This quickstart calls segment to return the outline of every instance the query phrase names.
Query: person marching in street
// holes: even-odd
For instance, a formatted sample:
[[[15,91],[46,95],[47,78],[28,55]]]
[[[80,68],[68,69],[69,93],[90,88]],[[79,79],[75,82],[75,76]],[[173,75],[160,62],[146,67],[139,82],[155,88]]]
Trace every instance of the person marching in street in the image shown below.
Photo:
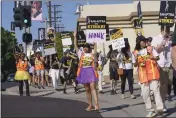
[[[111,95],[117,94],[116,91],[117,84],[117,80],[119,80],[119,76],[117,72],[118,66],[118,62],[117,64],[116,60],[118,53],[118,51],[117,50],[113,50],[112,47],[112,45],[109,45],[109,51],[106,58],[106,62],[105,62],[106,64],[108,60],[110,60],[109,65],[110,78],[111,82]]]
[[[105,78],[103,77],[103,67],[104,65],[103,65],[103,60],[102,60],[101,52],[97,53],[97,58],[98,58],[98,68],[97,69],[98,69],[98,77],[99,77],[99,81],[98,81],[98,90],[99,90],[99,93],[104,94],[104,92],[103,92],[103,87],[102,86],[103,85],[103,79]],[[98,52],[98,51],[97,51]]]
[[[174,34],[172,36],[172,43],[171,56],[172,61],[173,73],[173,84],[172,82],[173,85],[173,89],[175,97],[176,95],[176,25],[175,23],[175,27]]]
[[[171,45],[172,43],[170,33],[170,27],[162,26],[161,27],[161,33],[158,35],[154,37],[153,38],[152,42],[151,43],[153,47],[154,45],[154,47],[158,53],[159,54],[159,58],[160,58],[157,62],[160,68],[160,76],[161,74],[160,79],[161,86],[160,88],[162,92],[161,91],[161,96],[163,101],[164,107],[163,111],[166,112],[168,111],[166,107],[165,103],[167,96],[168,95],[170,91],[173,78],[173,72],[171,56]],[[171,98],[171,96],[168,96],[169,101]]]
[[[50,87],[48,86],[50,86],[49,76],[50,62],[49,56],[45,56],[44,61],[45,59],[44,64],[44,70],[45,68],[44,72],[45,70],[44,74],[46,82],[46,86]]]
[[[29,85],[28,81],[30,78],[30,76],[28,72],[28,62],[25,58],[25,54],[22,53],[19,57],[19,59],[17,59],[16,63],[17,71],[15,75],[15,80],[19,81],[19,92],[20,96],[23,96],[23,86],[25,82],[26,88],[26,96],[30,96],[29,89]]]
[[[159,69],[157,65],[157,60],[159,60],[159,56],[155,49],[153,48],[147,47],[146,42],[147,41],[146,38],[141,38],[137,43],[135,48],[138,52],[138,53],[136,57],[136,62],[138,62],[134,65],[138,67],[138,78],[141,84],[142,94],[144,102],[146,106],[147,111],[149,111],[148,115],[145,117],[152,117],[156,116],[155,110],[152,107],[152,105],[150,97],[150,91],[152,90],[154,93],[156,105],[156,108],[158,115],[162,115],[163,113],[164,106],[162,100],[160,92],[160,80],[159,82],[160,76]]]
[[[53,54],[55,55],[52,55],[52,62],[50,76],[51,76],[54,89],[57,90],[58,84],[58,82],[57,82],[59,78],[59,64],[60,64],[58,59],[57,54]]]
[[[78,67],[79,59],[76,53],[74,52],[76,51],[70,51],[69,56],[70,57],[72,62],[70,66],[70,73],[69,71],[68,76],[72,81],[74,88],[75,94],[78,94],[79,93],[79,89],[77,88],[78,86],[77,87],[78,84],[76,80],[77,75],[76,75]]]
[[[44,90],[44,82],[45,84],[44,77],[44,58],[39,55],[41,54],[37,53],[35,60],[35,68],[37,76],[37,80],[38,88],[40,89],[42,87]],[[40,84],[41,82],[41,87],[40,88]]]
[[[87,96],[89,107],[88,105],[87,109],[85,109],[86,111],[99,110],[98,94],[97,91],[96,87],[96,83],[98,80],[98,75],[96,71],[96,67],[94,61],[95,56],[91,53],[91,49],[89,44],[85,44],[87,45],[84,45],[84,54],[83,52],[79,62],[79,68],[78,66],[77,76],[76,80],[77,80],[79,84],[83,84],[85,88]],[[93,95],[95,105],[95,109],[93,109],[92,98]],[[96,49],[96,43],[94,46],[94,49]],[[96,53],[95,51],[94,54]]]
[[[128,79],[129,90],[131,94],[131,98],[133,99],[137,98],[133,95],[133,80],[134,82],[133,77],[133,66],[136,62],[135,58],[133,54],[130,50],[130,46],[129,43],[125,43],[125,47],[121,49],[121,53],[120,51],[119,54],[117,56],[117,61],[119,66],[119,70],[118,72],[120,76],[121,80],[121,85],[122,99],[125,99],[124,93],[125,91],[126,79]]]

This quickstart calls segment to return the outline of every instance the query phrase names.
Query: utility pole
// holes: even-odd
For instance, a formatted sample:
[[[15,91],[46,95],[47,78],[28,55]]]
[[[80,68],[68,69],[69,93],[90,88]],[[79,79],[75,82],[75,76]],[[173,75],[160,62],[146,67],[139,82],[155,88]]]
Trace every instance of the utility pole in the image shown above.
[[[49,23],[49,27],[52,27],[51,16],[52,18],[51,13],[51,1],[49,1],[48,4],[48,15]]]
[[[55,32],[59,32],[63,29],[61,28],[64,28],[64,26],[61,26],[61,18],[62,18],[61,14],[62,10],[61,12],[60,7],[63,5],[52,5],[50,6],[54,9],[50,12],[53,13],[53,17],[51,17],[52,21],[51,21],[53,24],[55,31]]]

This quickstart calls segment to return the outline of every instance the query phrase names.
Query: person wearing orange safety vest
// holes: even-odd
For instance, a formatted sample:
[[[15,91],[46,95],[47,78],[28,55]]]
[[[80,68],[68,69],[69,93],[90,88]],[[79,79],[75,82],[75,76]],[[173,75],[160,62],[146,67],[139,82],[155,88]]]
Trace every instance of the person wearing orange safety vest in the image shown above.
[[[160,116],[161,115],[163,114],[163,110],[164,108],[160,93],[160,84],[159,79],[160,77],[159,68],[157,64],[157,60],[159,60],[159,56],[155,49],[154,48],[149,46],[148,48],[146,45],[146,38],[142,38],[142,39],[138,41],[135,48],[138,52],[136,56],[136,60],[137,64],[135,66],[139,67],[138,68],[138,78],[141,85],[142,94],[144,102],[145,102],[146,108],[149,112],[149,114],[145,117],[154,117],[156,114],[154,109],[152,109],[152,105],[150,97],[150,91],[152,90],[154,93],[156,105],[157,112]]]
[[[39,55],[41,54],[37,53],[35,61],[35,68],[37,76],[37,80],[39,80],[37,82],[39,90],[41,86],[44,90],[44,58]],[[41,85],[40,87],[40,83],[41,81]]]
[[[17,70],[15,76],[15,80],[19,81],[19,90],[20,96],[23,96],[23,84],[25,81],[26,87],[26,96],[30,96],[29,89],[29,85],[28,81],[30,78],[30,76],[28,72],[28,62],[29,61],[25,60],[25,54],[22,53],[19,57],[20,58],[17,58],[16,62],[16,66]]]

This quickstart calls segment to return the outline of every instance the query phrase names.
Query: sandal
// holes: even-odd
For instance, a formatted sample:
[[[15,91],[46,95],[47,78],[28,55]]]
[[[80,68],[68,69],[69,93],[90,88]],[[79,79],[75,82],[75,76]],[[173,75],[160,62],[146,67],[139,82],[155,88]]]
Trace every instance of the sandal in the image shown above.
[[[95,104],[95,109],[93,110],[98,111],[100,110],[98,109],[100,109],[98,104],[96,106]]]
[[[88,112],[90,111],[92,111],[95,110],[91,107],[88,107],[88,108],[84,110]]]

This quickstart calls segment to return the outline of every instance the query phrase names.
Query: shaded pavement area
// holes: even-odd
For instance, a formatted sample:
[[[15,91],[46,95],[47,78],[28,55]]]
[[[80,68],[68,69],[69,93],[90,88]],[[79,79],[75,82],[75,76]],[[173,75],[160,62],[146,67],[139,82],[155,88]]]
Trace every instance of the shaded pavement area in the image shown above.
[[[103,117],[97,111],[87,112],[86,113],[85,108],[88,106],[87,103],[86,103],[79,101],[73,100],[69,100],[57,98],[53,98],[37,97],[28,97],[22,96],[24,97],[7,95],[2,95],[2,107],[1,105],[2,111],[2,117]]]

